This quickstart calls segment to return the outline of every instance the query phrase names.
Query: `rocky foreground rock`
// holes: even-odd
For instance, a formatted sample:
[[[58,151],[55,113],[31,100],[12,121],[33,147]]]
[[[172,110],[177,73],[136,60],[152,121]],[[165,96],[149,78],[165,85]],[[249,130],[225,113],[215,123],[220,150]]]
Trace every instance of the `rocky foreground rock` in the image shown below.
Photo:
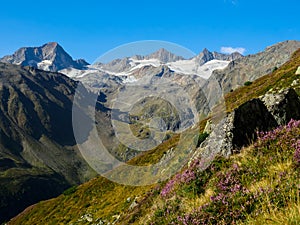
[[[220,122],[215,125],[210,121],[208,123],[204,132],[209,132],[210,136],[206,139],[196,151],[192,158],[201,157],[202,159],[206,159],[206,166],[209,165],[209,161],[214,158],[217,154],[220,154],[227,157],[237,151],[239,151],[242,147],[247,146],[257,138],[257,131],[268,131],[280,125],[286,125],[291,119],[300,120],[300,98],[293,88],[289,88],[280,91],[279,93],[268,93],[258,98],[249,101],[238,107],[232,112],[227,114]]]

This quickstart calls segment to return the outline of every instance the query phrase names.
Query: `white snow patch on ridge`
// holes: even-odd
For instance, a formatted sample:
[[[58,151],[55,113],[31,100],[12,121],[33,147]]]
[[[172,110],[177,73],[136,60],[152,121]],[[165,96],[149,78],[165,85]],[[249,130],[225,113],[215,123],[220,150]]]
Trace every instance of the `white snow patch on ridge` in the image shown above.
[[[100,67],[93,65],[88,66],[88,70],[79,70],[72,68],[65,69],[58,72],[63,73],[72,78],[81,78],[90,74],[97,72],[99,72],[121,77],[124,83],[131,83],[136,81],[136,78],[132,75],[135,71],[146,66],[150,66],[157,67],[164,65],[168,66],[172,70],[177,73],[188,75],[196,75],[201,77],[205,79],[209,78],[214,70],[219,69],[223,69],[229,65],[230,61],[218,60],[215,59],[208,62],[201,66],[197,60],[197,58],[193,58],[188,60],[181,60],[173,62],[164,63],[157,59],[138,60],[130,57],[130,67],[126,71],[118,72],[109,71],[109,69],[105,69],[100,66]],[[46,66],[48,62],[44,62],[43,65]]]
[[[197,63],[196,58],[189,60],[182,60],[174,62],[168,63],[169,68],[174,71],[178,73],[181,73],[189,75],[197,75],[203,78],[208,79],[211,75],[214,70],[219,69],[223,69],[229,65],[230,61],[216,60],[212,60],[208,62],[201,66]]]

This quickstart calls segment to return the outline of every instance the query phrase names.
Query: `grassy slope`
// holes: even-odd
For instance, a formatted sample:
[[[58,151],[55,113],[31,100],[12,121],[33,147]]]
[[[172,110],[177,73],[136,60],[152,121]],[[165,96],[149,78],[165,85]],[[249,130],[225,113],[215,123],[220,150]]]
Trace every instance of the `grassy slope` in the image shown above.
[[[265,134],[262,134],[260,139],[252,146],[245,148],[242,152],[227,159],[219,157],[215,159],[207,170],[199,172],[199,163],[189,169],[189,173],[185,172],[180,176],[174,177],[163,189],[159,198],[157,198],[155,206],[150,211],[149,221],[144,218],[144,223],[163,224],[275,224],[300,224],[300,198],[299,194],[300,176],[300,122],[293,121],[287,126]],[[174,180],[176,185],[169,185],[173,183]],[[183,174],[188,174],[188,178]],[[298,138],[298,144],[295,144]],[[296,150],[298,155],[296,158]]]
[[[39,203],[15,219],[11,224],[89,224],[88,220],[78,221],[82,215],[90,214],[94,219],[100,219],[112,222],[117,219],[113,215],[120,215],[119,223],[124,224],[132,223],[139,224],[146,224],[152,222],[156,224],[167,224],[172,222],[184,224],[185,219],[189,225],[198,220],[204,220],[208,218],[216,224],[226,224],[235,221],[241,224],[299,224],[300,219],[299,178],[300,168],[295,163],[294,155],[295,149],[291,140],[299,138],[300,134],[300,129],[296,126],[292,131],[279,133],[275,140],[260,141],[257,145],[243,150],[240,154],[233,156],[228,159],[218,158],[213,162],[209,169],[203,172],[197,172],[197,166],[179,174],[188,173],[191,179],[186,182],[181,181],[183,174],[170,180],[175,180],[175,184],[168,189],[169,184],[161,183],[156,185],[143,187],[131,187],[115,184],[101,177],[95,179],[57,198]],[[291,60],[276,71],[259,79],[249,86],[242,87],[226,96],[227,110],[230,111],[245,102],[271,90],[277,90],[290,86],[293,81],[300,78],[294,74],[300,63],[300,50],[294,54]],[[174,136],[158,148],[134,159],[129,163],[136,164],[148,164],[156,160],[167,150],[176,144],[178,137]],[[139,205],[130,210],[130,204],[136,196]],[[130,202],[126,201],[130,197]],[[201,126],[202,130],[204,122]],[[201,206],[203,210],[199,210]]]

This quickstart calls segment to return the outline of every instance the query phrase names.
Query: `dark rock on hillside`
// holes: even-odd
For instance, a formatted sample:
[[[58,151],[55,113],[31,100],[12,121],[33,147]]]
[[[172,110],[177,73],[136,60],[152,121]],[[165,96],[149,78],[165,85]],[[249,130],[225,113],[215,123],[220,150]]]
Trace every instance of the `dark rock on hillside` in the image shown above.
[[[268,131],[280,125],[286,125],[291,119],[300,120],[300,99],[294,89],[290,88],[290,89],[283,90],[278,93],[272,93],[266,94],[259,99],[254,99],[243,104],[232,112],[227,114],[217,125],[213,125],[210,121],[207,125],[205,131],[211,134],[196,152],[194,157],[213,158],[215,155],[220,154],[228,156],[235,152],[239,151],[242,147],[247,146],[257,139],[256,131]]]
[[[276,121],[272,115],[268,110],[261,100],[257,99],[252,100],[247,102],[236,109],[233,113],[234,116],[232,134],[232,140],[233,148],[231,151],[235,149],[240,149],[241,147],[249,145],[251,142],[257,138],[256,131],[266,131],[270,130],[278,125]]]

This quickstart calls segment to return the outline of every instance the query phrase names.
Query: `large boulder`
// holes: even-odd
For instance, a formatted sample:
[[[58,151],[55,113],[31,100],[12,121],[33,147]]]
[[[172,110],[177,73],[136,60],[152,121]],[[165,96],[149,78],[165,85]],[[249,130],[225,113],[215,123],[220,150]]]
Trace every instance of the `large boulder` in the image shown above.
[[[199,158],[203,159],[203,163],[204,168],[209,164],[210,160],[214,158],[218,153],[226,157],[227,157],[233,153],[239,151],[242,147],[247,146],[257,139],[257,131],[268,131],[280,125],[285,125],[292,119],[300,120],[300,99],[294,89],[290,88],[281,91],[278,93],[269,93],[257,99],[250,100],[237,108],[232,112],[225,115],[223,119],[216,124],[212,124],[212,121],[209,121],[205,129],[211,132],[209,136],[199,147],[192,158]]]

